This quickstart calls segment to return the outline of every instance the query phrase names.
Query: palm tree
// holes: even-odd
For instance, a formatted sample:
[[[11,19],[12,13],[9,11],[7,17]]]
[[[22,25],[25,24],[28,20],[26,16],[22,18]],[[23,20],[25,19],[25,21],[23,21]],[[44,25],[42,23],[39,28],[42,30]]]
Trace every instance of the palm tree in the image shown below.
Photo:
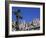
[[[21,12],[20,9],[16,10],[14,13],[16,16],[16,28],[15,26],[16,30],[19,30],[19,24],[18,26],[19,22],[19,19],[22,19],[22,15],[21,17],[20,12]]]

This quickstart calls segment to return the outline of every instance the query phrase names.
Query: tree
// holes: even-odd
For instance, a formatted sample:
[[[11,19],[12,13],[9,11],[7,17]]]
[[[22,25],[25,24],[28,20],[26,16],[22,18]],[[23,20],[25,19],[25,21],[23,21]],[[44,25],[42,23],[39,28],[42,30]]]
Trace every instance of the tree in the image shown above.
[[[15,26],[16,30],[19,30],[19,24],[18,26],[19,22],[19,19],[22,19],[22,17],[20,13],[21,12],[20,9],[16,10],[14,13],[16,16],[16,28]]]

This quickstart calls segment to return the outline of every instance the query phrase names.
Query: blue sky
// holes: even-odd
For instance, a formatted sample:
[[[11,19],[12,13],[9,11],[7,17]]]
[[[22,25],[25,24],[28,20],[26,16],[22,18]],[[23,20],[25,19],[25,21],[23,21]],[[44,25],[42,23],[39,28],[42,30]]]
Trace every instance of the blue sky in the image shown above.
[[[15,22],[16,18],[15,14],[14,16],[14,11],[18,9],[22,10],[21,11],[21,16],[22,14],[23,18],[22,20],[25,20],[27,22],[31,21],[36,18],[39,18],[40,20],[40,8],[36,8],[30,7],[31,8],[27,7],[12,7],[12,18]]]

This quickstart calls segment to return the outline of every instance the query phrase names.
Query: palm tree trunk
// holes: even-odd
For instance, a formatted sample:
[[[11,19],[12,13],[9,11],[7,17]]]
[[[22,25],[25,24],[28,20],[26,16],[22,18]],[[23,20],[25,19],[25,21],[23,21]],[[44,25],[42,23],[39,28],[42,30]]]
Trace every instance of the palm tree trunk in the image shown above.
[[[20,17],[16,16],[17,21],[16,22],[16,30],[19,30],[19,18]]]

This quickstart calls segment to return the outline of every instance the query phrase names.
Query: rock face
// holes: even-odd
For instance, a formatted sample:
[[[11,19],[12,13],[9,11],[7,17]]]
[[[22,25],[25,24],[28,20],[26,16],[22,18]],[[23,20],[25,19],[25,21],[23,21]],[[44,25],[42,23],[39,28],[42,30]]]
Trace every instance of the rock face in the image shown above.
[[[40,20],[39,19],[35,19],[34,21],[33,19],[33,24],[35,27],[39,27],[40,25]]]
[[[20,21],[19,25],[18,23],[19,27],[20,32],[21,31],[32,30],[36,30],[40,29],[40,20],[37,18],[32,21],[28,23],[27,23],[24,21]],[[13,24],[14,28],[16,24],[15,23],[14,21]],[[16,29],[15,27],[14,29]]]

